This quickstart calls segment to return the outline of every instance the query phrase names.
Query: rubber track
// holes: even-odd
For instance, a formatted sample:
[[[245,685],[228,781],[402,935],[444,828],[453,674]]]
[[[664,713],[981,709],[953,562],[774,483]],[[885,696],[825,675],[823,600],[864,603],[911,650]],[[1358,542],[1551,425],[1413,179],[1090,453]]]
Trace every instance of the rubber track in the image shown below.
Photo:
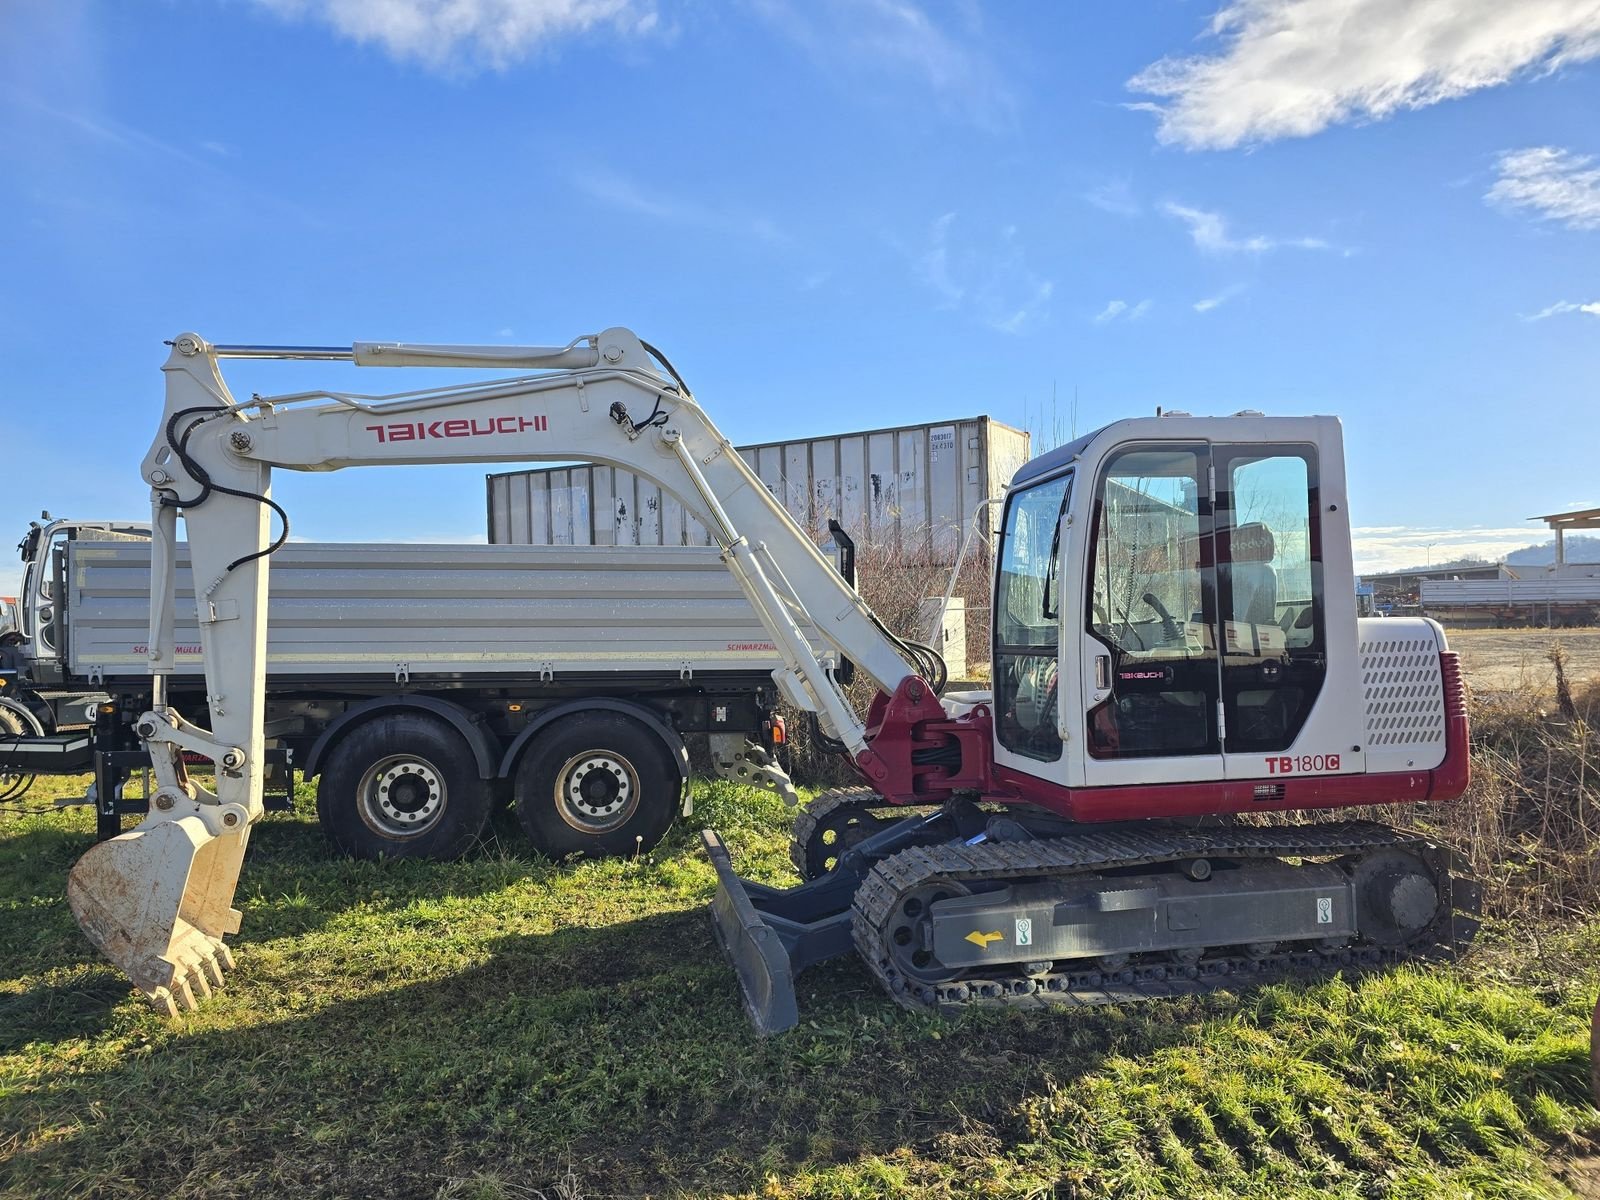
[[[820,793],[800,811],[794,820],[789,848],[791,862],[804,880],[812,877],[807,873],[806,850],[821,821],[839,808],[851,806],[868,807],[889,807],[888,802],[867,786],[831,789]]]
[[[1345,822],[1304,826],[1192,828],[1165,825],[1097,831],[1015,843],[945,843],[909,848],[877,863],[854,896],[853,935],[856,948],[871,972],[896,1001],[908,1008],[954,1010],[976,1005],[1010,1007],[1085,1006],[1198,993],[1285,978],[1321,976],[1338,969],[1368,969],[1402,962],[1453,957],[1465,948],[1478,928],[1479,888],[1450,850],[1419,835],[1368,822]],[[1436,920],[1400,946],[1357,945],[1328,950],[1308,943],[1258,959],[1238,954],[1211,954],[1189,967],[1147,954],[1116,970],[1099,969],[1087,961],[1083,970],[1034,975],[989,976],[930,985],[901,977],[887,954],[887,925],[900,895],[927,882],[1057,878],[1201,857],[1227,859],[1334,858],[1397,847],[1417,854],[1434,876],[1440,899]]]

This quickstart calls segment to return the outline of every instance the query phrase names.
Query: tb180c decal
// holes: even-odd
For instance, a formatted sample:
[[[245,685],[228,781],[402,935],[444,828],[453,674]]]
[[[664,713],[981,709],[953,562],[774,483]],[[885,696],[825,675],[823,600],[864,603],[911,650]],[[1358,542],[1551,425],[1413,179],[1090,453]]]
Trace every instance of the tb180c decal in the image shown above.
[[[1285,756],[1267,757],[1265,761],[1268,774],[1284,775],[1289,774],[1323,773],[1340,771],[1340,754],[1317,754],[1315,755]]]

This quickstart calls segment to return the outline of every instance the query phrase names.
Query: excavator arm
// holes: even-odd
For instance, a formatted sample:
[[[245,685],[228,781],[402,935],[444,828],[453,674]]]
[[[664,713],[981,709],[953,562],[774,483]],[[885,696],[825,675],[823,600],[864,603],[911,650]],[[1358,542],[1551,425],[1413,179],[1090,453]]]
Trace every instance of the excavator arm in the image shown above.
[[[916,674],[915,651],[890,633],[755,475],[660,357],[626,329],[613,328],[557,348],[519,348],[358,343],[349,348],[217,346],[191,333],[175,339],[166,365],[166,410],[141,471],[152,489],[154,548],[149,660],[155,702],[136,727],[151,755],[157,786],[148,816],[137,828],[90,850],[69,875],[68,899],[85,933],[163,1010],[191,1009],[232,962],[222,938],[240,927],[232,900],[251,826],[262,816],[268,567],[271,553],[288,538],[287,516],[270,495],[272,468],[322,472],[351,466],[580,460],[615,465],[649,478],[678,497],[716,539],[725,561],[780,652],[775,681],[788,702],[815,714],[825,735],[843,744],[864,779],[889,799],[926,798],[928,775],[961,776],[938,738],[919,747],[913,728],[944,717],[931,688]],[[510,368],[530,373],[382,397],[326,390],[235,400],[220,373],[220,358],[343,360],[360,366]],[[207,729],[191,723],[166,703],[164,682],[172,670],[177,514],[186,520],[208,694]],[[847,703],[832,675],[840,656],[851,659],[882,693],[865,721]],[[215,763],[214,793],[183,770],[185,751]],[[752,769],[792,797],[792,788],[774,766],[755,762]],[[807,619],[830,650],[819,655],[796,620]]]

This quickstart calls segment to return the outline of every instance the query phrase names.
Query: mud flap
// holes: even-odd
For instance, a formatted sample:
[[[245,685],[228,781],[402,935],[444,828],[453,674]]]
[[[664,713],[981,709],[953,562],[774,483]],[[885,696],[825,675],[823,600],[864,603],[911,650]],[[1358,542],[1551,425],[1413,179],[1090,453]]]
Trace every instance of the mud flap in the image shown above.
[[[763,1036],[782,1032],[798,1024],[798,1004],[793,978],[808,965],[851,951],[850,902],[853,881],[833,876],[786,891],[743,879],[734,872],[729,852],[717,833],[707,829],[701,833],[704,845],[718,876],[717,893],[711,905],[713,927],[722,950],[738,976],[746,1013],[755,1032]]]

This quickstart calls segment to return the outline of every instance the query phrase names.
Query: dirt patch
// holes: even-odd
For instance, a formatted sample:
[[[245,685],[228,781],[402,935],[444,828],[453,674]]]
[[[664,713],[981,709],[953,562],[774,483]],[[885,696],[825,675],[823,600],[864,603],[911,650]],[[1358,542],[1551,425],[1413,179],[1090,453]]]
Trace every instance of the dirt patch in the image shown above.
[[[1576,688],[1600,680],[1600,628],[1571,630],[1527,629],[1488,630],[1447,629],[1450,648],[1460,653],[1469,684],[1479,693],[1517,690],[1529,687],[1543,696],[1553,692],[1553,668],[1547,654],[1552,644],[1559,642],[1568,654],[1567,669],[1570,682]]]

